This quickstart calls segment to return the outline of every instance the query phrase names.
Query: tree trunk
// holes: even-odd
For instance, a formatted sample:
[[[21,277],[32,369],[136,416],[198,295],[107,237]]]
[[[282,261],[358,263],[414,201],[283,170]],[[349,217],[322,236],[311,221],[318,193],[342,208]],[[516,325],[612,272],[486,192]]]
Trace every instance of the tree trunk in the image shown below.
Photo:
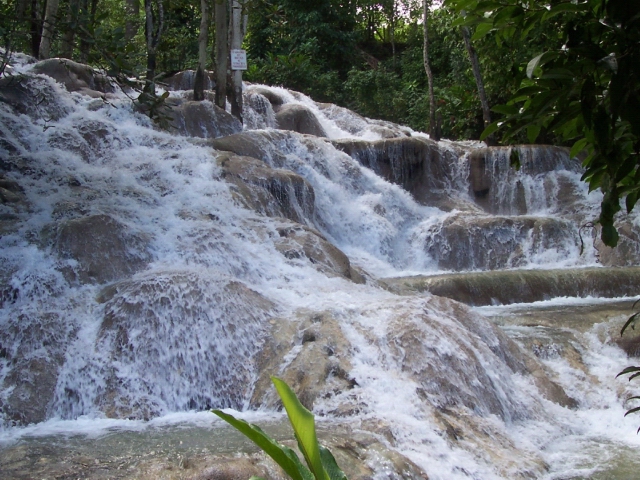
[[[391,5],[390,26],[390,38],[392,50],[392,61],[394,72],[396,68],[396,45],[395,38],[396,16],[396,2],[397,1],[393,0]]]
[[[154,0],[149,0],[145,0],[145,14],[146,20],[145,25],[145,29],[147,52],[147,67],[144,91],[145,94],[155,95],[155,83],[156,67],[157,49],[164,25],[164,13],[162,0],[155,0],[157,6],[155,13],[153,7]]]
[[[60,56],[64,58],[72,59],[75,43],[75,34],[78,27],[79,17],[79,0],[69,0],[69,10],[67,16],[66,32],[64,34],[62,42],[62,49]]]
[[[236,116],[242,123],[243,119],[242,77],[242,70],[232,70],[231,79],[231,90],[230,95],[231,111],[232,115]],[[231,30],[231,49],[241,49],[242,45],[242,4],[237,0],[233,0]]]
[[[38,53],[38,58],[43,59],[47,59],[50,55],[51,45],[54,33],[55,22],[59,4],[59,0],[47,0],[44,18],[43,21],[42,35]]]
[[[39,58],[39,51],[42,33],[42,18],[39,0],[32,0],[30,6],[31,6],[30,13],[30,26],[31,48],[32,57]]]
[[[82,10],[81,23],[85,30],[90,32],[93,31],[97,9],[98,0],[82,0]],[[80,55],[79,59],[81,63],[87,63],[88,61],[92,42],[92,38],[86,34],[83,34],[80,44]]]
[[[216,95],[215,100],[218,107],[226,109],[226,92],[229,56],[228,39],[228,27],[227,0],[215,0],[215,17],[216,37],[215,35],[216,50],[215,62],[216,68]]]
[[[428,45],[428,24],[430,0],[423,0],[423,32],[424,36],[423,51],[423,60],[428,82],[429,104],[430,108],[429,121],[429,134],[432,139],[436,141],[440,140],[440,129],[438,124],[436,121],[436,106],[433,82],[433,75],[430,65]]]
[[[484,129],[491,123],[491,117],[489,105],[484,88],[478,57],[471,43],[471,35],[468,27],[462,25],[461,29],[465,44],[470,60],[472,66],[472,70],[475,78],[483,114]],[[489,136],[486,140],[487,144],[492,145],[494,141],[492,136]]]
[[[208,0],[201,0],[201,19],[199,39],[199,60],[195,78],[194,89],[194,101],[200,101],[204,100],[205,73],[207,57],[208,27],[209,22],[208,15]]]
[[[126,0],[125,9],[127,14],[127,18],[125,22],[125,42],[128,43],[134,38],[137,33],[138,29],[138,22],[140,11],[140,0]]]

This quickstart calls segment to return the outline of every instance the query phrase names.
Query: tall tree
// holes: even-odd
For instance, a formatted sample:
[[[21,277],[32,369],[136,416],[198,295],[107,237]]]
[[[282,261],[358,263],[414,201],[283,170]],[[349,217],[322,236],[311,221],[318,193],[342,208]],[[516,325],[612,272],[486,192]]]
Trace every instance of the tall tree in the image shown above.
[[[478,56],[471,41],[471,34],[469,28],[465,25],[461,26],[461,31],[471,64],[473,73],[475,79],[482,110],[484,126],[486,128],[491,122],[491,113],[485,90]],[[486,140],[488,144],[494,144],[493,139],[490,135]]]
[[[428,83],[429,105],[429,134],[434,140],[438,141],[440,137],[439,127],[436,122],[436,104],[434,90],[434,81],[429,58],[429,42],[428,38],[429,11],[431,4],[431,0],[423,0],[423,34],[424,38],[423,43],[423,59],[424,67],[427,77]]]
[[[125,22],[125,41],[130,42],[135,36],[138,30],[138,20],[140,12],[140,0],[126,0],[125,7],[126,14],[127,16]]]
[[[95,26],[99,0],[81,0],[81,14],[79,18],[79,21],[82,27],[78,29],[83,32],[80,43],[80,52],[79,61],[82,63],[88,63],[91,48],[95,39],[88,33],[93,31]]]
[[[155,95],[155,82],[157,62],[157,49],[164,27],[164,13],[163,0],[145,0],[145,30],[147,53],[147,63],[144,93]]]
[[[228,36],[228,5],[227,0],[215,0],[215,41],[216,89],[215,104],[222,109],[226,109],[227,85],[228,63],[229,59]]]
[[[43,22],[41,39],[38,51],[38,58],[43,59],[49,58],[50,54],[51,46],[54,34],[54,31],[59,4],[59,0],[47,0]]]
[[[243,20],[245,4],[243,0],[242,4],[239,0],[232,0],[231,25],[231,30],[230,34],[231,38],[231,50],[237,50],[242,48],[242,44],[245,34],[243,26],[247,24]],[[231,76],[231,89],[230,93],[231,113],[235,116],[242,122],[243,110],[242,85],[242,70],[236,69],[232,69]]]
[[[64,58],[72,59],[75,43],[75,38],[79,23],[79,16],[80,0],[69,0],[68,10],[66,20],[65,30],[62,41],[62,46],[60,56]]]
[[[209,23],[209,11],[208,0],[201,0],[201,16],[200,31],[198,41],[198,65],[195,78],[194,87],[194,101],[200,101],[204,100],[205,73],[207,57],[208,29]]]

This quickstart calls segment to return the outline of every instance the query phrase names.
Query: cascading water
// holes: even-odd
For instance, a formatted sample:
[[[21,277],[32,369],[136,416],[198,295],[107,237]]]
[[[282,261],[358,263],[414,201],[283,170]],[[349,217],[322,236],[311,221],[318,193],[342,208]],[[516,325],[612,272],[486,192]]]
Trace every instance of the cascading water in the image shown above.
[[[599,471],[571,445],[574,438],[590,452],[598,440],[610,446],[606,453],[593,453],[596,463],[638,445],[633,426],[622,420],[624,387],[612,380],[629,360],[610,340],[622,317],[602,326],[573,331],[569,343],[558,340],[570,330],[538,331],[524,324],[509,325],[509,306],[473,309],[431,294],[392,293],[379,287],[382,277],[521,268],[532,269],[598,266],[592,235],[579,230],[597,211],[599,198],[580,183],[580,168],[562,149],[521,148],[521,171],[507,169],[509,152],[450,142],[434,143],[424,134],[388,123],[369,120],[339,107],[317,104],[306,97],[277,87],[247,86],[244,131],[214,107],[207,107],[220,124],[193,126],[179,115],[196,111],[186,92],[174,92],[174,133],[158,130],[119,93],[104,93],[104,100],[67,87],[17,61],[10,77],[0,78],[0,257],[3,267],[0,273],[0,440],[7,460],[19,455],[20,444],[57,432],[81,434],[84,427],[104,432],[110,427],[153,432],[152,425],[220,424],[196,412],[214,407],[241,410],[246,417],[271,418],[277,406],[268,387],[268,374],[283,375],[333,433],[346,429],[346,438],[370,435],[353,449],[372,478],[442,478],[580,478]],[[6,460],[0,467],[18,478],[42,472],[34,461],[26,465]],[[315,135],[274,129],[285,121]],[[625,264],[638,262],[632,248]],[[595,418],[605,414],[608,431]],[[629,219],[630,239],[638,221]]]

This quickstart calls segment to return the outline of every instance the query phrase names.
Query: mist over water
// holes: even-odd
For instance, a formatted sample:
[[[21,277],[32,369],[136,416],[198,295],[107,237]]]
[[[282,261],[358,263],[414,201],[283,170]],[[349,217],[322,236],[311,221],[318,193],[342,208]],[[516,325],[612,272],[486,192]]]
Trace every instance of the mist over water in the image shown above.
[[[318,104],[303,95],[280,88],[247,85],[245,123],[240,144],[258,146],[262,164],[291,181],[275,185],[259,175],[252,194],[260,201],[264,184],[289,218],[248,208],[249,196],[230,179],[229,153],[207,141],[161,131],[119,92],[103,100],[68,91],[48,76],[30,74],[31,64],[14,67],[29,76],[29,97],[40,101],[23,113],[0,101],[0,157],[4,186],[17,199],[0,204],[0,307],[0,442],[7,447],[29,438],[110,429],[152,430],[162,423],[212,426],[217,421],[196,411],[230,407],[251,420],[274,417],[275,408],[255,398],[260,380],[260,354],[268,343],[272,326],[287,321],[307,332],[306,318],[325,316],[339,326],[330,346],[339,352],[342,344],[352,387],[314,398],[313,407],[322,424],[345,423],[354,429],[373,430],[383,444],[409,458],[433,479],[587,478],[613,457],[639,445],[633,424],[624,421],[622,400],[633,388],[613,379],[630,359],[611,342],[623,315],[601,324],[541,329],[510,319],[508,306],[474,310],[430,294],[403,296],[379,288],[379,278],[416,274],[514,269],[541,269],[600,266],[592,232],[582,233],[581,226],[595,218],[600,198],[581,183],[579,165],[558,153],[523,148],[521,171],[508,169],[508,151],[486,154],[484,175],[494,186],[487,195],[472,175],[472,155],[480,146],[445,141],[433,146],[424,134],[384,122],[368,120],[340,107]],[[436,201],[416,202],[416,194],[376,173],[336,146],[336,141],[370,142],[379,167],[402,179],[403,157],[385,143],[390,135],[422,142],[443,153],[428,159],[448,172],[437,183],[448,206]],[[311,111],[326,134],[326,138],[276,129],[276,113],[261,89]],[[275,375],[285,374],[308,343],[296,329],[293,345]],[[561,353],[523,353],[547,335]],[[21,410],[23,403],[38,397],[49,400]],[[385,479],[383,465],[367,459]]]

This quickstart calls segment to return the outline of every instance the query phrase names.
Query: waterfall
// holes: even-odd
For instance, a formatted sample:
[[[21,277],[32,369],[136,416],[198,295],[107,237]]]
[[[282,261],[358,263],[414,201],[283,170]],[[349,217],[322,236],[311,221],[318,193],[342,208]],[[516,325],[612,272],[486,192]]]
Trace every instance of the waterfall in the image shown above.
[[[351,431],[335,441],[345,459],[353,454],[373,478],[395,478],[410,470],[412,478],[558,478],[595,467],[581,462],[572,438],[591,448],[600,440],[611,448],[595,459],[639,445],[632,426],[624,423],[622,399],[634,386],[617,384],[612,377],[630,361],[612,340],[625,315],[595,326],[559,326],[543,319],[531,327],[526,315],[559,307],[557,296],[620,296],[632,294],[638,272],[627,267],[619,276],[601,265],[636,266],[640,257],[632,246],[640,227],[635,213],[618,223],[629,247],[615,255],[605,251],[585,224],[594,219],[601,198],[580,182],[581,167],[565,150],[553,147],[518,146],[521,170],[509,169],[510,150],[463,142],[436,142],[408,128],[362,117],[336,105],[318,104],[300,93],[261,85],[245,85],[245,125],[211,104],[193,105],[186,92],[175,92],[168,103],[175,120],[169,132],[137,111],[122,91],[95,92],[103,84],[63,78],[55,80],[44,65],[15,61],[12,76],[0,78],[0,447],[10,459],[18,445],[56,432],[77,435],[86,426],[103,434],[111,427],[144,431],[164,422],[179,429],[194,422],[216,430],[216,420],[198,412],[213,408],[231,408],[247,418],[280,418],[268,375],[285,377],[328,432]],[[33,460],[28,466],[2,465],[17,475],[41,473]],[[520,314],[504,303],[547,301]],[[555,281],[560,286],[536,298],[517,289],[541,292]],[[365,435],[367,439],[347,450],[349,435]],[[595,419],[600,414],[615,425],[608,433]],[[574,278],[589,279],[580,290]]]

